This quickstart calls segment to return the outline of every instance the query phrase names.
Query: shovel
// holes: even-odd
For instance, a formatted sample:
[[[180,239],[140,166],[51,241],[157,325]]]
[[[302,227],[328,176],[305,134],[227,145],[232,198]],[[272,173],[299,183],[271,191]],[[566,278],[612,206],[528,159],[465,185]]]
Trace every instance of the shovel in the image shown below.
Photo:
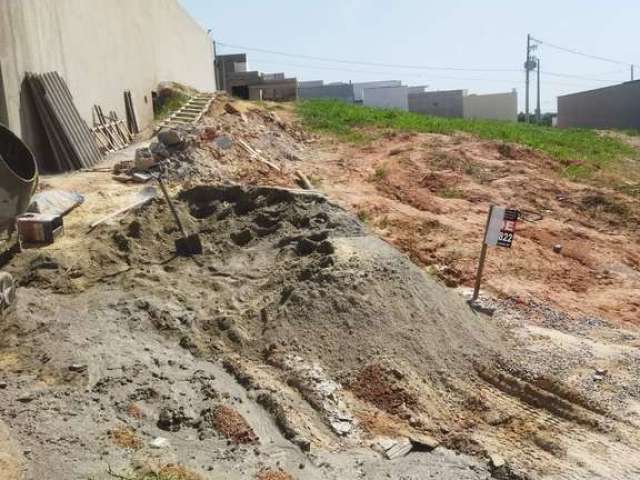
[[[189,256],[202,254],[203,252],[201,241],[199,235],[197,234],[188,235],[172,202],[162,178],[158,176],[157,179],[162,192],[173,215],[176,223],[181,233],[182,237],[175,241],[175,246],[177,255],[182,256]]]

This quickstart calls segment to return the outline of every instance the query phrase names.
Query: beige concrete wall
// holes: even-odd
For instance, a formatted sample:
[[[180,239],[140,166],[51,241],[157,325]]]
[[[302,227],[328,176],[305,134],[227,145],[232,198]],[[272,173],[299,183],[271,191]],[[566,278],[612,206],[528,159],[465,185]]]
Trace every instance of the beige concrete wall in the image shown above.
[[[33,115],[21,85],[26,72],[58,71],[66,80],[82,117],[92,124],[92,105],[100,104],[105,112],[115,110],[121,119],[125,119],[123,95],[125,89],[131,90],[141,126],[147,126],[153,118],[151,92],[160,81],[175,81],[206,91],[215,91],[212,43],[207,34],[183,9],[176,0],[0,0],[0,60],[6,100],[9,127],[31,145],[38,142]]]
[[[515,91],[507,93],[490,94],[482,95],[466,95],[463,99],[463,106],[464,118],[477,119],[488,119],[510,121],[517,121],[517,93]]]
[[[558,116],[557,125],[561,128],[587,128],[608,129],[612,128],[623,129],[640,129],[640,79],[612,86],[558,97]]]

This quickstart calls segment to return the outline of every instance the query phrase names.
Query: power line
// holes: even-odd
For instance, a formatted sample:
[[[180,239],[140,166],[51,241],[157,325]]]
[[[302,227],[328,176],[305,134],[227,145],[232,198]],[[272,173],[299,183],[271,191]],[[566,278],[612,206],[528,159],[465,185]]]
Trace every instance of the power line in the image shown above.
[[[387,72],[336,67],[325,65],[317,65],[293,63],[276,61],[269,59],[257,58],[253,57],[252,60],[263,64],[267,64],[290,67],[321,71],[324,70],[376,75],[391,75],[392,73],[398,76],[410,76],[427,80],[435,79],[473,81],[516,84],[520,85],[523,79],[508,79],[486,78],[463,77],[443,76],[437,76],[404,72]],[[547,81],[546,83],[557,85],[582,87],[586,86],[583,84],[551,81]],[[555,76],[553,75],[565,76],[561,74],[556,74],[549,72],[541,72],[542,75]],[[575,76],[586,81],[593,81],[593,79],[583,77]],[[601,81],[611,82],[615,80],[598,80]]]
[[[479,69],[471,68],[422,66],[414,65],[390,64],[375,62],[366,62],[305,55],[243,46],[220,42],[216,42],[218,46],[222,46],[233,49],[252,51],[288,57],[352,65],[371,66],[389,68],[399,68],[417,70],[432,70],[453,71],[476,72],[501,72],[520,73],[521,69],[505,69],[483,68]],[[543,71],[542,74],[550,76],[570,78],[606,83],[616,82],[617,80],[598,79],[584,76]],[[367,72],[371,73],[387,75],[390,72]]]
[[[549,47],[569,53],[600,61],[616,64],[629,66],[634,64],[631,62],[626,62],[609,58],[594,55],[585,53],[578,50],[573,49],[561,46],[532,37],[532,40],[540,44],[545,45]]]
[[[312,56],[299,54],[294,54],[285,52],[249,47],[229,44],[222,42],[217,42],[218,45],[241,50],[253,51],[278,55],[296,58],[303,58],[311,60],[315,60],[346,64],[359,65],[365,65],[378,67],[395,68],[401,68],[423,70],[467,71],[470,72],[520,72],[520,69],[488,68],[482,68],[442,67],[394,64],[372,62],[365,62],[361,61]]]

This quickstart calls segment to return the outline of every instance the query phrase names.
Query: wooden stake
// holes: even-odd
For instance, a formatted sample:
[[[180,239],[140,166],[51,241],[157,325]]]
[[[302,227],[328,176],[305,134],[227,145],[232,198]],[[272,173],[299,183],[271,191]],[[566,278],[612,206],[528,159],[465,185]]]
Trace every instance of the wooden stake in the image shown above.
[[[491,205],[488,214],[483,237],[482,242],[482,247],[480,255],[473,295],[469,303],[473,303],[478,300],[480,289],[482,276],[483,272],[487,249],[486,239],[487,233],[491,218],[494,207],[494,205]]]

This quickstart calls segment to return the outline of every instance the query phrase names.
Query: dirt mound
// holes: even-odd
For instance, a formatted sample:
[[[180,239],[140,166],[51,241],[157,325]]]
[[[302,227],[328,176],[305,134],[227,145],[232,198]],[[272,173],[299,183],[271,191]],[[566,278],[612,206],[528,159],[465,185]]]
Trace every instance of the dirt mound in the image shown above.
[[[186,291],[192,308],[201,310],[206,319],[194,322],[193,344],[217,334],[231,345],[260,357],[266,349],[291,348],[333,367],[335,371],[361,367],[364,359],[400,356],[424,374],[444,367],[457,371],[465,371],[473,357],[485,361],[502,348],[498,329],[473,313],[455,293],[446,290],[390,246],[368,234],[362,223],[318,194],[275,188],[257,188],[198,186],[180,193],[178,207],[189,231],[198,231],[206,253],[195,260],[173,257],[174,240],[180,235],[165,204],[158,201],[116,226],[95,230],[86,259],[76,253],[56,252],[47,257],[17,256],[9,269],[26,285],[48,288],[64,293],[89,287],[101,281],[134,289],[157,288],[159,283],[172,291]],[[160,309],[145,305],[142,309],[162,331],[180,327]]]

